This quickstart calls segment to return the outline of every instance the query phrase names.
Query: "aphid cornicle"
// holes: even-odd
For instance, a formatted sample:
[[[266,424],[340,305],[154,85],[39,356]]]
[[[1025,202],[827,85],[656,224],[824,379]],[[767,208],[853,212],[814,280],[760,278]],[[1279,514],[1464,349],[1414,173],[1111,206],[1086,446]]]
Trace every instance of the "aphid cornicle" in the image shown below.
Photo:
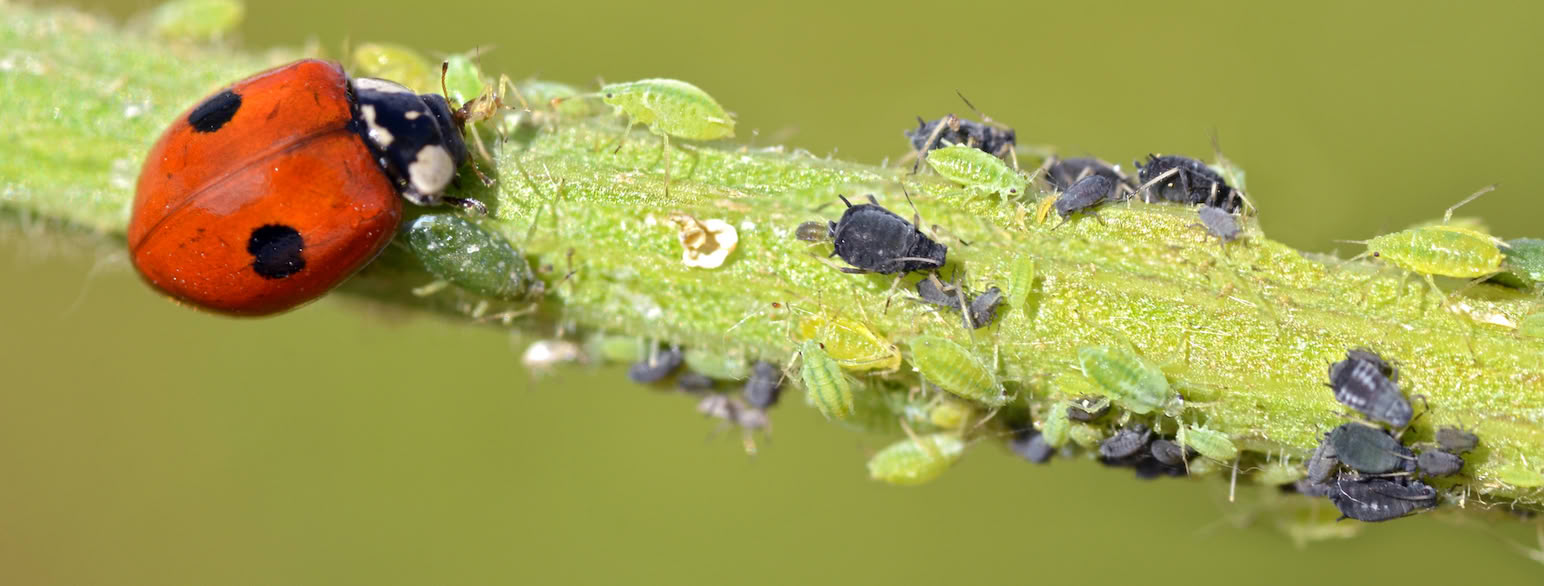
[[[1078,349],[1079,364],[1082,371],[1110,399],[1125,410],[1142,415],[1158,410],[1166,410],[1176,403],[1177,397],[1162,370],[1144,358],[1124,348],[1109,346],[1091,346]]]
[[[1360,472],[1370,474],[1383,474],[1393,472],[1404,467],[1406,462],[1415,458],[1399,441],[1382,429],[1358,423],[1345,423],[1331,431],[1327,440],[1333,448],[1337,459],[1349,467]]]
[[[806,390],[808,400],[828,419],[846,419],[852,416],[855,408],[851,385],[835,361],[834,362],[817,341],[807,341],[802,344],[800,351],[802,365],[800,370],[801,378]]]
[[[938,433],[899,441],[876,453],[869,461],[867,465],[871,478],[895,485],[919,485],[932,481],[940,476],[963,455],[966,443],[953,433]]]
[[[1330,386],[1339,402],[1360,412],[1371,420],[1387,424],[1397,428],[1406,426],[1413,415],[1412,407],[1396,384],[1397,371],[1375,354],[1365,350],[1351,350],[1344,361],[1337,362],[1329,367]]]
[[[912,338],[909,344],[913,364],[927,380],[940,388],[957,396],[997,407],[1006,404],[1008,397],[1004,388],[992,369],[968,349],[946,338],[925,335]]]
[[[1334,489],[1328,496],[1344,517],[1366,522],[1377,522],[1400,518],[1422,510],[1434,508],[1437,503],[1437,490],[1416,480],[1398,482],[1377,478],[1357,480],[1342,474],[1336,481]]]
[[[1005,198],[1017,197],[1026,191],[1027,179],[997,157],[975,148],[963,145],[955,145],[931,152],[927,157],[927,164],[942,177],[965,186],[968,191],[1001,195]]]
[[[666,179],[665,194],[669,194],[671,179],[671,156],[669,149],[671,137],[695,141],[715,140],[734,136],[735,119],[707,93],[696,86],[686,82],[672,79],[646,79],[637,81],[609,84],[601,88],[599,94],[605,103],[614,107],[618,114],[625,114],[628,118],[627,133],[635,124],[644,124],[652,133],[661,137],[661,151]]]
[[[1142,184],[1138,189],[1146,201],[1152,201],[1154,194],[1158,199],[1187,204],[1203,204],[1218,207],[1228,212],[1236,211],[1240,207],[1242,199],[1233,187],[1229,186],[1221,175],[1200,161],[1179,155],[1154,155],[1150,154],[1145,165],[1140,161],[1134,163],[1139,169],[1139,179]]]
[[[838,256],[853,267],[839,270],[853,274],[869,273],[892,274],[935,269],[946,263],[947,247],[924,234],[909,221],[879,205],[876,199],[870,194],[868,204],[853,205],[843,196],[839,196],[847,207],[839,221],[828,223],[828,233],[834,244],[833,256]]]

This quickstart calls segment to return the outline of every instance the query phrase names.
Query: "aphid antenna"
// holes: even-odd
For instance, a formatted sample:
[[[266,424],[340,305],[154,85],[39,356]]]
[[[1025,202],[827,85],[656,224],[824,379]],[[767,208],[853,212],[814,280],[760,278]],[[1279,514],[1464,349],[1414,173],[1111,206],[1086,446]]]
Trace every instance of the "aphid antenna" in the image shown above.
[[[1005,124],[996,121],[977,108],[971,101],[966,98],[960,90],[956,89],[955,91],[958,97],[987,124],[1002,130],[1012,131],[1013,129]],[[1007,156],[1009,157],[1015,171],[1019,170],[1017,153],[1016,152],[1016,145],[1007,144]],[[1005,154],[1000,152],[998,153],[991,153],[1000,158]]]
[[[1148,190],[1153,186],[1168,178],[1180,173],[1181,167],[1174,167],[1157,176],[1138,187],[1134,192],[1142,195],[1144,203],[1151,203]]]
[[[1484,187],[1476,192],[1450,207],[1445,212],[1443,222],[1445,224],[1450,221],[1453,214],[1457,209],[1490,192],[1495,190],[1499,185],[1499,183],[1495,183]]]

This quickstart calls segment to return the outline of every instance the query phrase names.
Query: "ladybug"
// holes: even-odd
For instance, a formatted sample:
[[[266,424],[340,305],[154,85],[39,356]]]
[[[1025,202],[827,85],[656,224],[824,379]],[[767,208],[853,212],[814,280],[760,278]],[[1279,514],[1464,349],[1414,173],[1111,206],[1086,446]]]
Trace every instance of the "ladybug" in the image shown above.
[[[483,211],[481,202],[444,196],[459,167],[470,159],[461,133],[468,117],[466,107],[454,112],[442,95],[418,94],[395,82],[370,78],[350,78],[338,63],[318,60],[302,60],[251,76],[200,101],[172,124],[151,149],[139,178],[127,239],[134,266],[148,284],[177,299],[216,312],[245,317],[284,312],[321,296],[373,259],[394,236],[403,212],[402,198],[422,207],[449,203]]]

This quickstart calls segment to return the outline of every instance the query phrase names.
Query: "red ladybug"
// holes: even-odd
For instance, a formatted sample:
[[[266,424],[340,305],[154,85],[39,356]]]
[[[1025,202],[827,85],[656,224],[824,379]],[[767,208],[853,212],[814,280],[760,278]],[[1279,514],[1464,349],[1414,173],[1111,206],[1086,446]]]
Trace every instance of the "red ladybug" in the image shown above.
[[[150,151],[140,177],[127,239],[134,264],[147,283],[175,298],[206,309],[234,315],[257,316],[285,311],[323,295],[375,257],[395,235],[402,213],[401,197],[424,206],[448,203],[481,209],[481,203],[442,195],[469,156],[461,133],[466,111],[453,112],[442,95],[416,94],[400,84],[375,78],[349,78],[338,64],[319,60],[303,60],[252,76],[203,100],[175,121]]]

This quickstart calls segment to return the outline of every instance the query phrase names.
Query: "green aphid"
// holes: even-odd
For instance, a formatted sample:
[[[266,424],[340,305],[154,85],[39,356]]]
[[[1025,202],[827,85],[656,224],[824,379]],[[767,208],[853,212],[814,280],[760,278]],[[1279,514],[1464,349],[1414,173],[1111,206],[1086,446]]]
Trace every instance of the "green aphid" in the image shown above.
[[[350,73],[356,76],[378,78],[395,81],[419,93],[440,93],[440,68],[415,50],[403,45],[384,43],[364,43],[353,49],[350,56]]]
[[[1195,426],[1181,425],[1177,435],[1177,442],[1182,446],[1188,446],[1203,456],[1219,462],[1230,462],[1238,457],[1239,451],[1227,434]]]
[[[1515,288],[1529,288],[1544,285],[1544,239],[1521,238],[1508,241],[1503,252],[1505,259],[1503,263],[1504,272],[1494,276],[1492,280]]]
[[[452,104],[465,104],[481,96],[484,92],[485,85],[482,71],[475,60],[476,52],[468,54],[455,54],[446,57],[444,61],[444,73],[443,80],[445,85],[446,97]]]
[[[1076,445],[1088,450],[1098,450],[1099,446],[1108,436],[1103,428],[1089,424],[1073,422],[1069,425],[1068,436]]]
[[[644,360],[649,352],[645,340],[636,337],[597,333],[588,337],[585,342],[585,355],[596,357],[608,363],[631,364]]]
[[[525,296],[536,281],[527,261],[507,240],[456,214],[428,214],[414,220],[408,230],[407,239],[409,246],[430,273],[442,280],[470,292],[492,298],[511,300]]]
[[[626,115],[629,119],[627,133],[637,124],[642,124],[662,139],[661,156],[664,160],[666,181],[665,194],[669,194],[671,176],[669,145],[671,137],[696,141],[715,140],[734,136],[735,119],[708,94],[699,88],[687,82],[669,79],[647,79],[638,81],[609,84],[602,87],[599,93],[604,102],[614,107],[617,113]]]
[[[899,441],[883,449],[870,458],[867,465],[871,478],[890,484],[907,486],[924,484],[937,478],[962,457],[966,444],[954,433],[937,433]]]
[[[1501,271],[1505,257],[1499,248],[1504,243],[1491,235],[1474,229],[1448,223],[1457,208],[1492,190],[1496,186],[1489,186],[1447,209],[1442,224],[1415,227],[1376,237],[1365,242],[1368,249],[1364,254],[1381,259],[1403,269],[1425,276],[1432,288],[1437,289],[1431,276],[1442,276],[1471,279],[1493,275]]]
[[[963,185],[969,190],[980,193],[994,193],[1006,198],[1015,198],[1024,193],[1028,182],[1025,177],[995,156],[979,149],[964,145],[955,145],[931,151],[926,158],[930,167],[942,177]]]
[[[244,17],[244,4],[237,0],[175,0],[161,4],[153,9],[149,16],[150,29],[156,36],[167,39],[203,42],[219,40],[235,30]]]
[[[806,341],[801,346],[800,353],[802,362],[800,376],[806,390],[808,402],[815,407],[828,419],[846,420],[852,416],[854,411],[854,400],[851,385],[837,363],[823,350],[818,342]]]
[[[1029,297],[1033,289],[1036,276],[1036,268],[1034,260],[1028,256],[1020,256],[1014,260],[1011,266],[1008,279],[1006,300],[1010,308],[1015,311],[1024,311]]]
[[[1535,488],[1544,486],[1544,474],[1524,459],[1496,466],[1493,473],[1495,478],[1508,485],[1518,488]]]
[[[1069,402],[1061,401],[1051,405],[1044,420],[1040,425],[1040,432],[1047,445],[1053,448],[1060,448],[1068,442],[1070,429],[1072,423],[1068,416],[1068,411],[1071,406]]]
[[[1008,397],[1004,388],[991,369],[968,349],[946,338],[925,335],[912,338],[910,345],[913,365],[926,380],[955,395],[997,408],[1007,403]]]
[[[1283,460],[1268,464],[1254,474],[1254,478],[1257,483],[1268,486],[1279,486],[1293,483],[1307,476],[1306,470],[1301,466],[1293,465]]]
[[[1097,385],[1097,390],[1122,408],[1136,414],[1147,414],[1157,410],[1171,410],[1178,406],[1178,397],[1161,368],[1129,349],[1112,346],[1090,346],[1079,349],[1078,354],[1080,367],[1085,376]]]
[[[750,375],[750,364],[743,354],[727,352],[721,349],[710,349],[697,347],[687,349],[683,352],[685,365],[690,371],[704,375],[717,380],[744,380]]]

